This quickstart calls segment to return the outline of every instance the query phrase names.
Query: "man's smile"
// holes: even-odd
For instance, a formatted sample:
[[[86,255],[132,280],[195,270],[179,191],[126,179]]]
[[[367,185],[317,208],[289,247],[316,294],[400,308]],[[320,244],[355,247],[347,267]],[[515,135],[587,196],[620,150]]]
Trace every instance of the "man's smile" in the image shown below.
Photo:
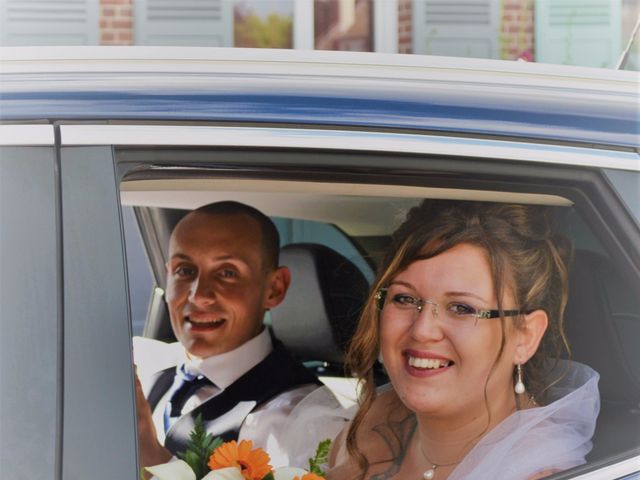
[[[187,329],[191,331],[208,330],[216,329],[222,326],[226,322],[226,318],[212,318],[209,316],[205,316],[201,314],[196,314],[192,315],[188,315],[184,317],[184,322],[187,327]]]

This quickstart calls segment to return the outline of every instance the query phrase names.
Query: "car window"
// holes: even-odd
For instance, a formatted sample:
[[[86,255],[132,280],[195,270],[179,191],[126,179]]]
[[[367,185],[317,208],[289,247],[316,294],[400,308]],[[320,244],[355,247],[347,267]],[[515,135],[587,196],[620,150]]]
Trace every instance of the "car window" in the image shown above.
[[[274,168],[273,177],[263,181],[248,173],[246,179],[236,173],[226,178],[224,170],[211,174],[220,162],[232,163],[229,151],[216,160],[216,166],[209,166],[217,151],[194,148],[186,152],[174,152],[158,158],[172,166],[155,179],[153,171],[144,180],[141,175],[122,184],[123,202],[151,210],[146,220],[152,223],[156,244],[166,242],[171,226],[188,210],[213,201],[234,200],[249,203],[271,216],[280,232],[282,245],[311,242],[326,245],[354,262],[371,283],[379,259],[384,255],[390,236],[409,209],[424,197],[544,204],[551,205],[560,217],[561,232],[572,240],[575,248],[575,259],[570,268],[570,291],[565,323],[572,359],[591,366],[599,373],[602,411],[594,439],[594,448],[587,460],[597,462],[638,445],[637,436],[640,420],[629,408],[637,402],[640,361],[634,341],[640,334],[639,304],[629,285],[638,285],[632,265],[625,262],[627,252],[618,242],[626,233],[612,228],[613,223],[607,212],[616,211],[618,204],[607,202],[616,196],[597,197],[603,186],[603,175],[555,165],[526,168],[515,164],[493,171],[494,163],[486,159],[471,167],[463,162],[437,163],[428,157],[420,160],[444,171],[451,165],[482,170],[485,178],[493,175],[497,180],[462,176],[459,184],[454,169],[445,183],[420,173],[420,165],[398,155],[393,158],[394,168],[412,167],[405,176],[398,175],[388,182],[381,174],[372,181],[344,185],[323,179],[315,181],[310,178],[281,175]],[[344,369],[332,368],[324,372],[316,370],[347,405],[355,401],[355,382],[343,375]],[[390,159],[363,155],[356,159],[370,169],[392,163]],[[142,150],[122,151],[122,158],[147,159],[157,153]],[[621,179],[611,179],[624,195],[625,172],[620,172]],[[177,156],[184,157],[191,169],[181,173]],[[337,161],[331,154],[326,154],[327,165]],[[290,152],[288,161],[295,163],[296,152]],[[266,160],[274,161],[269,152],[261,152]],[[319,362],[307,362],[308,367],[317,369]],[[249,159],[259,165],[261,160],[255,155]],[[518,179],[518,189],[510,185],[512,179]],[[271,324],[278,324],[274,308]],[[526,187],[525,178],[535,183]],[[341,162],[348,162],[350,158],[340,157]],[[558,187],[558,177],[565,183]],[[156,261],[155,272],[162,263]]]
[[[133,210],[132,206],[122,206],[122,212],[127,261],[127,272],[128,276],[132,323],[132,329],[133,335],[141,335],[143,331],[149,305],[154,284],[148,261]]]

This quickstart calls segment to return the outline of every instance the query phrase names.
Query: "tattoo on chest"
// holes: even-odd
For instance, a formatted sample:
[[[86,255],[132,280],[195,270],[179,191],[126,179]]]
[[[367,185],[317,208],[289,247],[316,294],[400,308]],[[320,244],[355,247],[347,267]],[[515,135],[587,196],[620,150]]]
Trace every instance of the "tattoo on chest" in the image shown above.
[[[392,458],[391,463],[386,471],[370,477],[370,480],[387,480],[393,478],[399,471],[407,452],[410,440],[415,431],[417,424],[416,417],[412,414],[408,414],[405,418],[399,421],[390,421],[376,425],[372,430],[380,436],[389,449]]]

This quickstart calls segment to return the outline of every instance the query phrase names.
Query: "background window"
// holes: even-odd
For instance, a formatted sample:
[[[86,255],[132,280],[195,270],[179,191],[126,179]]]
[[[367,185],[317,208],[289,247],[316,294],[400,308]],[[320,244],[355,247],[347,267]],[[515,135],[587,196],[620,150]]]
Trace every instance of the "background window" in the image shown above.
[[[373,51],[373,31],[372,20],[373,8],[371,0],[314,0],[314,38],[315,50]]]
[[[294,6],[292,0],[239,0],[235,2],[233,14],[234,46],[239,47],[256,48],[293,48],[293,10]]]

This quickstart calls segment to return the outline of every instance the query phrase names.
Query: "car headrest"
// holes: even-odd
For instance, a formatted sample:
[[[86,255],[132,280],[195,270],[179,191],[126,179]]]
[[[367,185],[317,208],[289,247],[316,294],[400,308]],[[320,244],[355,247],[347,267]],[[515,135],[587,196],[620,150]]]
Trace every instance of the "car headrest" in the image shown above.
[[[577,250],[569,281],[569,299],[565,315],[565,326],[574,359],[590,366],[601,374],[599,386],[603,400],[628,403],[640,401],[640,350],[637,344],[640,333],[640,303],[637,292],[633,292],[633,288],[613,267],[610,261],[600,254],[583,250]]]
[[[343,363],[344,351],[355,330],[360,312],[368,294],[369,285],[361,271],[350,260],[333,250],[321,244],[301,243],[288,245],[282,248],[280,263],[289,267],[292,275],[291,285],[284,301],[271,311],[272,326],[275,336],[283,342],[291,352],[303,361],[322,361],[335,364]]]

